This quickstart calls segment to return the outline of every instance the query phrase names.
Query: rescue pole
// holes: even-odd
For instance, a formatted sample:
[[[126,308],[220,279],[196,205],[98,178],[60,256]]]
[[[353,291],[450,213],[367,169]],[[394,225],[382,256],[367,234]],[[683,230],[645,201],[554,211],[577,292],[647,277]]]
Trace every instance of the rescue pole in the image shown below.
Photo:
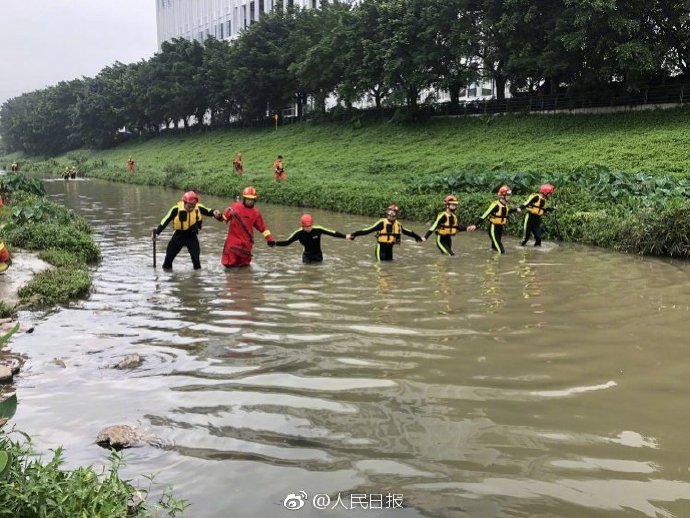
[[[156,236],[155,227],[152,231],[152,237],[153,257],[153,267],[156,268],[156,240],[157,242]]]

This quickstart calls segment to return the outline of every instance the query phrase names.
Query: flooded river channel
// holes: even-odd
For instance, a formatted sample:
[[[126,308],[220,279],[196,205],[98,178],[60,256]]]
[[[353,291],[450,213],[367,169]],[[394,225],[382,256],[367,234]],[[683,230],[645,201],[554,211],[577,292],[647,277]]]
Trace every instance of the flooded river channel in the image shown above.
[[[491,255],[484,231],[455,238],[456,258],[442,257],[432,241],[419,245],[408,239],[396,251],[395,263],[378,265],[373,261],[374,237],[365,235],[352,242],[323,237],[324,265],[302,265],[300,245],[269,250],[258,235],[254,264],[248,269],[225,272],[219,261],[226,228],[209,218],[201,232],[202,269],[194,272],[185,250],[178,256],[173,273],[160,270],[170,227],[159,242],[158,269],[152,268],[151,230],[182,193],[164,188],[114,184],[94,181],[46,182],[50,198],[79,212],[92,224],[103,253],[91,297],[39,319],[34,333],[16,337],[9,347],[29,359],[15,383],[20,403],[15,422],[44,451],[64,445],[69,466],[105,462],[109,453],[92,443],[99,431],[110,424],[136,423],[161,438],[163,446],[127,450],[124,477],[157,472],[156,483],[174,486],[175,495],[191,502],[187,517],[337,516],[528,517],[690,516],[690,448],[687,440],[690,318],[690,264],[618,254],[591,248],[547,243],[543,250],[518,248],[516,239],[506,238],[507,256]],[[265,205],[258,202],[270,229],[282,239],[297,228],[301,209]],[[346,232],[369,226],[374,219],[313,210],[317,224]],[[141,367],[125,371],[108,368],[133,352],[144,356]],[[223,208],[230,200],[202,195],[205,206]],[[426,229],[422,223],[406,222],[420,234]]]

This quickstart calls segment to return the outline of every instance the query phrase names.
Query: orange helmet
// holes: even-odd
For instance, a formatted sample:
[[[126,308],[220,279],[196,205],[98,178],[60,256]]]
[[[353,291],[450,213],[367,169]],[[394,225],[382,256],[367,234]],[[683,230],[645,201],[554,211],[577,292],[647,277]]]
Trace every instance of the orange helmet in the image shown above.
[[[389,206],[388,206],[386,210],[387,212],[390,211],[399,212],[399,208],[397,205],[393,204]]]
[[[499,188],[497,192],[499,196],[503,196],[512,195],[512,192],[510,187],[506,185],[504,185]]]
[[[303,227],[308,226],[312,226],[314,221],[312,215],[310,214],[303,214],[300,219],[300,225]]]
[[[454,195],[448,195],[443,200],[446,205],[453,204],[457,205],[458,203],[458,198]]]
[[[539,189],[540,194],[547,196],[551,195],[555,191],[555,187],[552,184],[546,183],[542,185],[541,185]]]
[[[183,195],[182,200],[185,204],[186,203],[198,204],[200,200],[199,199],[198,195],[193,191],[188,191]]]
[[[251,186],[249,186],[244,189],[242,193],[242,197],[246,199],[250,199],[254,200],[258,198],[258,194],[256,190]]]

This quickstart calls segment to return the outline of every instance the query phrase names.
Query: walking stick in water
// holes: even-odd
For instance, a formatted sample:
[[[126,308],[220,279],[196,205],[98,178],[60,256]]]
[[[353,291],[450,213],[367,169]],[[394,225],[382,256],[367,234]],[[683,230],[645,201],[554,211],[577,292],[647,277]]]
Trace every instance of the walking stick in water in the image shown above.
[[[153,267],[156,268],[156,235],[155,230],[157,229],[153,229],[152,233],[152,237],[153,257]]]
[[[555,226],[557,237],[559,241],[563,241],[563,239],[558,222],[556,214],[558,213],[555,209],[552,213],[553,213]]]

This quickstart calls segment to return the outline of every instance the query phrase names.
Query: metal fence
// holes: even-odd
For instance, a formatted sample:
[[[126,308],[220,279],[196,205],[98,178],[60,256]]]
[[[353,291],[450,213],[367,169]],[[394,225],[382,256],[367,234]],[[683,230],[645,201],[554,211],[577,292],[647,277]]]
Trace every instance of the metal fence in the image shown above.
[[[577,95],[566,95],[560,94],[539,96],[522,96],[507,98],[502,100],[492,99],[461,102],[456,108],[448,103],[433,105],[431,108],[434,115],[472,115],[506,113],[521,113],[565,111],[624,107],[631,108],[641,106],[653,106],[665,104],[682,104],[690,102],[690,84],[651,87],[635,92],[631,92],[620,89],[612,89],[608,91],[590,92]]]

